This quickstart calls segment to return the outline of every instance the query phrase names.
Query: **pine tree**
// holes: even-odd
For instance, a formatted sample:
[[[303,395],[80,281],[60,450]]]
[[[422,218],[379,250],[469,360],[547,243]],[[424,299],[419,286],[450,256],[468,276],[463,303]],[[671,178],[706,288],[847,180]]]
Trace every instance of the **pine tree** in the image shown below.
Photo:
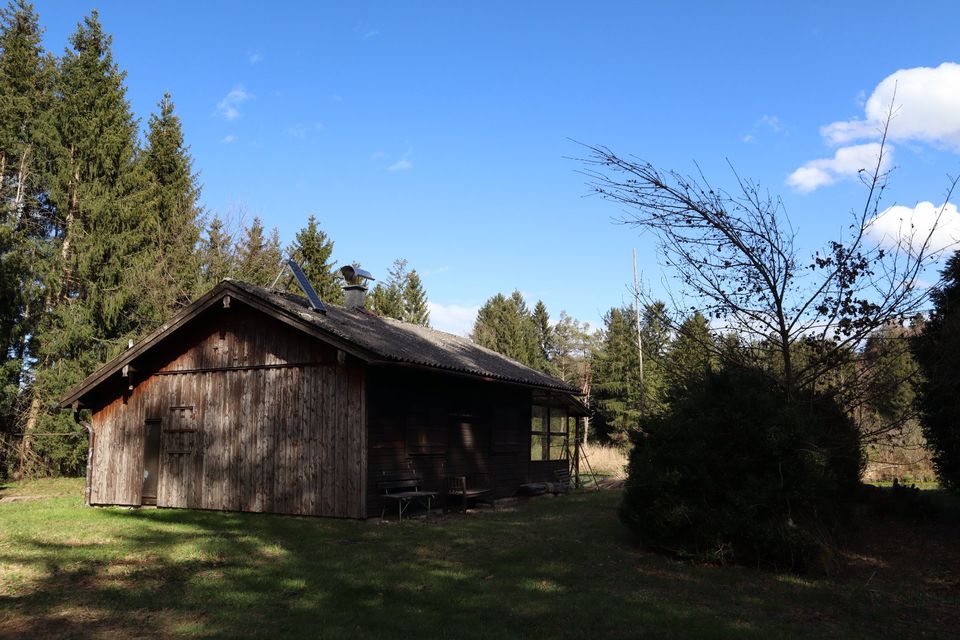
[[[498,294],[488,300],[480,309],[470,337],[475,343],[498,352],[525,365],[542,370],[547,368],[548,363],[540,348],[536,323],[520,291],[515,291],[508,297]]]
[[[372,311],[382,316],[402,320],[404,316],[403,294],[407,273],[407,260],[398,257],[388,271],[388,278],[384,281],[378,282],[371,293],[369,303]]]
[[[269,237],[265,236],[265,230],[262,221],[259,217],[255,217],[251,225],[245,229],[244,238],[238,245],[236,250],[237,260],[236,277],[243,281],[265,287],[270,286],[274,281],[281,268],[282,251],[280,244],[278,231],[273,229]]]
[[[420,278],[415,269],[407,271],[407,260],[398,257],[388,271],[388,278],[375,286],[371,294],[369,303],[372,310],[379,315],[429,327],[429,312],[426,295]]]
[[[208,290],[225,278],[232,277],[236,268],[237,259],[234,239],[223,220],[219,216],[215,215],[208,224],[205,236],[200,243],[200,261],[201,289],[204,291]]]
[[[561,311],[560,318],[553,328],[553,347],[550,359],[556,369],[555,373],[560,379],[576,388],[589,392],[589,383],[591,376],[591,362],[596,347],[597,335],[589,331],[589,327],[586,323],[580,322]]]
[[[531,317],[533,332],[533,340],[536,348],[533,357],[533,367],[555,376],[556,368],[549,359],[554,350],[555,337],[554,332],[546,306],[542,301],[538,301],[535,306]]]
[[[913,353],[923,377],[918,400],[924,434],[933,453],[933,460],[941,485],[960,491],[960,251],[949,258],[941,274],[943,285],[932,292],[931,296],[934,307],[919,336],[913,339],[911,345]]]
[[[403,296],[404,316],[403,321],[423,326],[429,327],[429,309],[427,303],[427,297],[420,278],[416,270],[412,269],[407,275],[404,285]]]
[[[43,258],[48,243],[49,218],[42,204],[43,196],[42,168],[45,156],[42,140],[49,118],[54,66],[42,49],[38,18],[32,7],[22,0],[16,0],[0,11],[0,356],[0,435],[14,431],[18,403],[29,380],[29,364],[34,356],[37,322],[42,316],[42,295],[41,280],[45,265]],[[0,451],[0,475],[6,465]]]
[[[175,114],[171,96],[166,92],[158,105],[160,113],[150,116],[146,150],[143,155],[143,164],[149,178],[148,203],[144,210],[149,242],[150,268],[146,281],[150,283],[149,291],[144,292],[152,297],[151,309],[154,313],[151,324],[159,324],[176,310],[190,303],[200,291],[200,269],[198,249],[201,211],[198,205],[199,189],[192,168],[192,159],[185,144],[180,119]]]
[[[307,278],[323,301],[338,304],[343,304],[343,279],[335,268],[336,262],[331,259],[334,243],[319,226],[315,217],[310,215],[307,226],[299,231],[288,251],[289,255],[300,264]],[[291,292],[301,294],[300,288],[297,283],[291,281],[288,288]]]
[[[671,398],[682,397],[703,383],[706,376],[718,367],[717,349],[710,331],[708,319],[698,311],[685,319],[677,331],[677,335],[667,351],[664,364],[667,394]]]
[[[111,38],[103,32],[95,11],[77,27],[61,60],[44,145],[51,157],[44,178],[48,187],[47,202],[55,214],[52,219],[52,266],[44,280],[45,318],[36,331],[39,345],[37,369],[25,423],[24,450],[29,449],[31,430],[75,432],[79,429],[70,416],[55,410],[56,399],[69,387],[124,347],[127,339],[140,334],[151,314],[145,313],[143,289],[150,257],[149,242],[142,221],[146,198],[146,172],[136,158],[137,123],[130,110],[124,85],[125,75],[114,62],[110,48]],[[37,441],[37,449],[57,471],[77,470],[82,464],[86,446],[82,439],[57,438]]]
[[[590,405],[594,409],[593,434],[601,440],[625,446],[631,433],[639,431],[644,403],[643,390],[640,380],[640,351],[637,343],[636,328],[636,315],[631,308],[612,308],[605,315],[602,341],[594,357]]]

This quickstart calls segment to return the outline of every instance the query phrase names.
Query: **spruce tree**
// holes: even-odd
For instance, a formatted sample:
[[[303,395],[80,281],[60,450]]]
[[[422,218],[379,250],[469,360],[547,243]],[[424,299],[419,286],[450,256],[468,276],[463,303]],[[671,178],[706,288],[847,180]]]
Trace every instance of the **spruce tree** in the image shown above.
[[[918,401],[924,434],[932,452],[932,457],[940,483],[955,491],[960,491],[960,251],[949,258],[941,274],[943,285],[930,293],[934,307],[919,336],[913,339],[911,345],[916,362],[923,376]]]
[[[78,26],[60,63],[44,146],[51,157],[43,177],[48,187],[47,203],[51,208],[52,264],[44,278],[45,318],[37,329],[38,360],[25,421],[24,451],[31,447],[30,432],[39,426],[42,432],[79,432],[71,417],[56,410],[56,399],[67,389],[123,348],[127,340],[141,333],[150,315],[144,312],[144,279],[150,259],[149,243],[142,221],[146,198],[146,173],[136,159],[137,123],[130,110],[124,85],[124,76],[112,58],[110,37],[103,32],[95,11]],[[82,466],[86,445],[82,438],[40,438],[35,448],[55,472],[78,471]]]
[[[420,278],[416,270],[412,269],[407,275],[404,284],[403,295],[404,321],[422,326],[429,327],[429,310],[427,304],[427,297]]]
[[[388,271],[388,278],[384,281],[378,282],[371,293],[369,303],[372,311],[379,315],[399,320],[404,320],[404,303],[403,296],[405,283],[407,275],[407,260],[398,257]]]
[[[676,338],[670,345],[664,361],[667,395],[673,399],[681,398],[701,385],[709,373],[717,369],[718,363],[716,355],[717,349],[710,331],[708,319],[698,311],[687,317],[677,330]]]
[[[265,236],[265,231],[262,221],[259,217],[255,217],[251,225],[245,229],[243,239],[239,242],[236,250],[237,258],[236,277],[240,280],[268,288],[273,283],[281,268],[282,251],[277,230],[273,229],[269,237]]]
[[[545,305],[542,301],[538,301],[535,306],[531,317],[534,334],[535,351],[533,355],[533,367],[553,375],[556,373],[556,368],[550,359],[554,349],[554,330],[550,322],[549,314]]]
[[[631,434],[640,429],[643,401],[643,388],[640,381],[640,351],[637,343],[636,328],[636,315],[631,308],[612,308],[604,315],[604,328],[602,341],[594,357],[590,405],[594,409],[593,434],[601,440],[625,446]]]
[[[37,322],[42,316],[42,282],[49,239],[49,215],[43,204],[44,186],[41,178],[45,156],[43,139],[49,120],[54,65],[42,49],[38,18],[32,7],[22,0],[17,0],[0,10],[0,355],[0,436],[14,432],[17,406],[30,380],[29,366],[34,357]],[[0,476],[7,463],[0,452]]]
[[[159,113],[150,116],[146,148],[143,155],[143,164],[149,180],[144,222],[149,235],[150,270],[146,278],[151,287],[145,293],[151,295],[152,324],[159,324],[176,310],[190,303],[200,291],[200,263],[198,251],[201,212],[198,203],[199,192],[188,148],[185,144],[180,119],[175,113],[171,96],[167,92],[158,105]]]
[[[499,293],[488,300],[480,309],[470,337],[475,343],[500,353],[525,365],[542,370],[547,369],[548,364],[538,344],[537,329],[536,323],[520,291],[514,291],[509,298]]]
[[[306,226],[298,232],[293,243],[288,250],[288,254],[300,264],[307,278],[323,301],[338,304],[343,304],[343,279],[335,267],[336,263],[332,258],[334,243],[320,227],[315,217],[311,215]],[[301,293],[299,285],[291,280],[287,290],[297,294]]]
[[[388,278],[374,287],[369,302],[371,309],[379,315],[423,326],[429,326],[429,312],[427,304],[427,297],[420,278],[415,269],[407,270],[407,260],[398,257],[388,271]]]
[[[235,272],[237,260],[235,243],[232,235],[224,222],[219,216],[215,215],[207,226],[205,237],[201,239],[199,252],[201,288],[202,291],[207,291],[225,278],[232,277]]]

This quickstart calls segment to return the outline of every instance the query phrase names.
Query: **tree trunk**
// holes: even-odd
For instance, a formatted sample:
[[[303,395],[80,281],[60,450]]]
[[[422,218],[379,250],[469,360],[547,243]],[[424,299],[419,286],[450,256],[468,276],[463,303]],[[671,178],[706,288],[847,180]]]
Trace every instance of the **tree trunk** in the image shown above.
[[[23,206],[23,201],[25,193],[25,185],[27,181],[28,173],[27,162],[30,152],[30,148],[28,145],[23,151],[20,161],[20,165],[17,177],[17,188],[13,204],[15,212],[15,224],[18,228],[21,219]]]
[[[64,301],[67,296],[67,286],[70,278],[69,255],[74,223],[78,216],[79,201],[78,194],[80,176],[78,167],[74,172],[71,182],[68,208],[64,221],[63,240],[60,253],[61,265],[61,279],[56,303]]]
[[[30,435],[35,429],[39,418],[40,410],[40,397],[34,387],[33,394],[24,429],[20,452],[20,456],[19,475],[21,480],[25,478],[25,464],[27,456],[31,450],[31,439]]]

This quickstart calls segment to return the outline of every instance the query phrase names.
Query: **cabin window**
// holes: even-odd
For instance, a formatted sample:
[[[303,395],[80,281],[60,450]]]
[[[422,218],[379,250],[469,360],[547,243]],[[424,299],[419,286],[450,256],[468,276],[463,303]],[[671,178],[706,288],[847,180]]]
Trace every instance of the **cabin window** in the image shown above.
[[[568,417],[565,408],[533,405],[531,409],[531,453],[530,460],[535,461],[558,460],[567,459],[568,429]]]

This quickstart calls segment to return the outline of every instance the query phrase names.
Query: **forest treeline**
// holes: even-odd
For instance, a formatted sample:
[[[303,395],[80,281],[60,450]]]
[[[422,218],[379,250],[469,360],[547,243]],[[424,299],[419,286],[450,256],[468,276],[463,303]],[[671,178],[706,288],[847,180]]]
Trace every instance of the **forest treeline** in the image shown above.
[[[57,401],[67,389],[224,278],[231,277],[268,287],[275,283],[284,257],[296,258],[324,300],[342,302],[341,278],[332,257],[333,243],[312,215],[289,247],[283,247],[276,229],[268,230],[259,217],[227,219],[204,210],[200,203],[200,185],[172,96],[163,94],[143,128],[126,98],[125,73],[113,59],[110,36],[104,32],[95,11],[81,22],[60,55],[43,50],[38,14],[23,0],[15,0],[1,12],[0,21],[0,343],[4,357],[0,371],[0,473],[81,474],[86,460],[86,433],[67,412],[57,409]],[[369,299],[375,312],[421,324],[429,324],[426,295],[418,274],[399,258],[384,282],[377,285]],[[277,284],[296,292],[297,284],[283,277]]]
[[[718,369],[722,361],[734,359],[744,346],[741,339],[712,330],[709,319],[697,310],[679,318],[662,300],[639,305],[639,317],[634,305],[614,306],[603,315],[602,326],[594,328],[562,312],[554,323],[544,302],[538,300],[531,310],[519,290],[509,295],[495,294],[480,308],[470,337],[476,343],[563,380],[583,392],[592,413],[587,437],[601,443],[628,448],[632,434],[643,432],[644,421],[663,413],[701,384],[705,375]],[[850,414],[864,435],[865,476],[873,480],[934,481],[934,471],[914,405],[919,372],[908,342],[925,326],[922,315],[905,324],[888,324],[875,331],[860,353],[849,352],[847,361],[838,367],[836,376],[854,368],[872,389]],[[805,345],[797,345],[797,358],[803,359]],[[777,367],[774,357],[765,362],[768,369]],[[768,345],[757,344],[756,349],[769,351]]]

